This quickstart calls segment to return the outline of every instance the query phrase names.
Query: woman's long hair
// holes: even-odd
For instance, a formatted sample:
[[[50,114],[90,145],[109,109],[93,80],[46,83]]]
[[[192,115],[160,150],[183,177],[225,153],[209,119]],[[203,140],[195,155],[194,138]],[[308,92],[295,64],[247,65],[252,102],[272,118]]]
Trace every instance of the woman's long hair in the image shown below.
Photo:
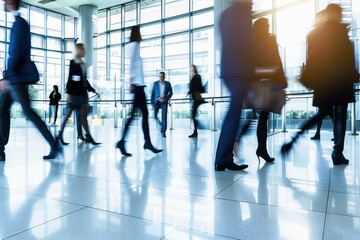
[[[134,41],[138,42],[142,41],[142,39],[139,26],[133,26],[131,30],[130,38],[130,42],[136,42]]]

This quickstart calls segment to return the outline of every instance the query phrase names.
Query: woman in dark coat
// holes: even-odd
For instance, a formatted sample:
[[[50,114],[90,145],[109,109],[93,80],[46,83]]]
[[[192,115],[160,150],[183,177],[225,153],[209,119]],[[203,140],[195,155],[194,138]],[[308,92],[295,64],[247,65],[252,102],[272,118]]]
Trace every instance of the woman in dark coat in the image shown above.
[[[329,4],[325,13],[326,21],[311,32],[308,37],[308,57],[306,67],[302,77],[302,82],[305,86],[314,90],[314,106],[318,106],[321,109],[331,108],[334,113],[334,145],[332,155],[333,165],[348,164],[349,160],[344,157],[343,153],[346,127],[346,123],[348,103],[355,102],[354,91],[354,83],[360,79],[355,68],[355,60],[353,47],[349,39],[348,32],[345,25],[341,23],[342,19],[342,10],[340,6],[336,4]],[[288,152],[299,135],[314,125],[319,118],[325,117],[327,113],[319,112],[304,124],[293,140],[282,147],[282,153]]]
[[[193,102],[191,113],[191,115],[194,125],[194,132],[188,137],[191,138],[196,138],[198,135],[198,130],[197,132],[198,126],[198,121],[196,118],[198,107],[205,102],[201,95],[201,94],[205,92],[202,83],[201,76],[198,74],[197,69],[195,65],[191,65],[192,78],[190,84],[188,95],[191,95]]]
[[[275,37],[269,34],[269,26],[268,19],[264,18],[259,18],[261,19],[256,20],[253,26],[254,54],[254,59],[255,73],[256,77],[261,79],[266,78],[270,79],[272,82],[272,86],[276,89],[283,89],[287,87],[287,83],[285,77],[281,60],[278,50],[277,42]],[[268,125],[268,121],[269,111],[260,111],[257,129],[258,149],[257,147],[256,154],[260,163],[260,157],[264,159],[267,162],[273,162],[275,159],[269,156],[267,149],[267,143]],[[265,67],[269,69],[270,72],[267,74],[259,74],[260,69]]]
[[[53,91],[50,93],[49,98],[50,99],[49,106],[49,124],[51,121],[52,113],[54,113],[54,118],[53,125],[55,125],[56,124],[58,108],[59,104],[59,102],[61,99],[61,95],[58,90],[58,86],[56,85],[53,86]]]

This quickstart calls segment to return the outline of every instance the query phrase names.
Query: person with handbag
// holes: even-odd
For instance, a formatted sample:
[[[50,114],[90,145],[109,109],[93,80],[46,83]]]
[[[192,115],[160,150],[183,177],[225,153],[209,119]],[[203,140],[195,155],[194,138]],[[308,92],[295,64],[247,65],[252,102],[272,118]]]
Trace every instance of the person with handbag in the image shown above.
[[[125,144],[125,139],[128,132],[129,127],[134,117],[136,109],[138,108],[142,111],[142,128],[144,135],[145,142],[143,146],[144,149],[148,149],[154,153],[159,153],[163,151],[161,149],[157,149],[152,145],[149,132],[148,111],[146,97],[144,89],[145,87],[143,67],[142,59],[140,55],[140,43],[142,40],[141,34],[139,26],[133,26],[131,30],[130,37],[130,43],[127,45],[129,58],[130,58],[130,83],[131,81],[130,90],[134,95],[134,99],[132,105],[132,110],[130,118],[126,122],[122,137],[120,141],[116,144],[116,148],[120,150],[121,154],[125,156],[133,156],[126,151]]]
[[[68,145],[63,139],[63,132],[68,119],[71,115],[75,108],[79,113],[80,118],[81,122],[81,125],[84,129],[86,133],[85,142],[90,143],[94,145],[98,145],[102,143],[95,142],[90,133],[87,118],[88,96],[88,92],[92,92],[96,94],[95,90],[90,84],[87,79],[85,62],[82,60],[85,55],[85,51],[84,44],[78,43],[75,47],[75,58],[70,61],[69,69],[69,73],[68,80],[66,85],[67,99],[67,112],[64,118],[59,132],[57,137],[63,145]]]
[[[43,156],[43,159],[53,159],[58,156],[62,149],[58,141],[52,136],[45,123],[33,109],[30,104],[30,100],[28,90],[28,85],[36,83],[39,79],[39,74],[35,64],[31,59],[31,40],[30,27],[26,20],[20,16],[19,8],[21,0],[6,0],[4,3],[5,11],[13,14],[15,20],[11,29],[10,35],[9,54],[7,61],[7,68],[4,73],[4,79],[0,81],[1,100],[0,103],[2,105],[1,114],[0,133],[1,139],[0,160],[5,161],[4,145],[7,143],[9,135],[10,121],[10,108],[14,100],[20,104],[24,114],[32,122],[49,144],[51,148],[50,153],[47,155]]]
[[[282,146],[281,151],[284,154],[290,151],[298,137],[306,130],[313,126],[319,118],[324,118],[328,113],[328,111],[333,111],[334,115],[334,144],[331,156],[334,165],[348,164],[349,160],[343,155],[346,127],[348,103],[355,102],[354,89],[354,83],[359,81],[359,75],[355,67],[355,61],[354,50],[348,36],[347,26],[342,23],[342,10],[340,6],[336,4],[329,4],[325,11],[325,21],[308,34],[308,50],[306,67],[300,79],[304,86],[314,90],[314,105],[319,107],[319,111],[315,116],[305,122],[302,126],[300,131],[295,135],[291,141]],[[320,111],[322,109],[330,109],[327,111]]]
[[[268,79],[271,89],[275,91],[281,90],[286,88],[287,84],[282,64],[277,45],[276,38],[269,33],[269,23],[267,18],[259,18],[253,23],[253,28],[254,53],[253,58],[255,69],[255,80]],[[273,162],[275,159],[269,156],[267,149],[268,120],[269,112],[272,106],[270,106],[269,109],[261,110],[258,121],[257,132],[258,147],[256,153],[259,162],[260,164],[260,157],[264,159],[267,162]],[[270,103],[273,104],[277,103]]]
[[[191,68],[192,78],[189,85],[190,85],[188,93],[192,97],[193,101],[191,112],[191,117],[193,121],[194,126],[194,130],[192,134],[188,136],[190,137],[188,138],[194,138],[198,137],[198,120],[196,119],[197,111],[200,105],[206,102],[205,101],[202,97],[201,94],[205,92],[205,90],[202,84],[201,75],[199,75],[197,69],[195,65],[191,65]]]

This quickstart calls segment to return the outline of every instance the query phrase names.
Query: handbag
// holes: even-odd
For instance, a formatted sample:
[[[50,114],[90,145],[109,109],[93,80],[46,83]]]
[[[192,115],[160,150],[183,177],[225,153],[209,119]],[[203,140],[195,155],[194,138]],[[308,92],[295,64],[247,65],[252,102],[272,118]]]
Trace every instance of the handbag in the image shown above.
[[[285,93],[283,89],[275,89],[274,87],[275,85],[268,79],[259,79],[252,82],[248,93],[243,102],[243,109],[252,109],[256,110],[267,111],[275,113],[280,114],[283,106],[284,106],[286,99]]]

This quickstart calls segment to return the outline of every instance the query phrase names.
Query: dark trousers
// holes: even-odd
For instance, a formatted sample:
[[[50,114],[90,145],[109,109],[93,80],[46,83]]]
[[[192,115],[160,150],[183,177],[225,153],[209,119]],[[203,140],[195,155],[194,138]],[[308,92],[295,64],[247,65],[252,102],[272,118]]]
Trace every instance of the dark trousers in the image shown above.
[[[83,134],[81,122],[81,115],[80,117],[79,109],[78,108],[74,108],[76,123],[77,131],[78,136],[83,136]]]
[[[5,145],[8,143],[10,130],[10,109],[13,102],[12,98],[8,92],[4,92],[6,93],[0,93],[0,152],[4,152],[5,148]]]
[[[154,106],[154,117],[157,122],[161,125],[161,133],[165,133],[167,129],[167,114],[168,106],[167,102],[163,103],[159,103]],[[158,118],[158,113],[161,108],[162,113],[161,116],[161,122]]]
[[[55,140],[54,138],[48,129],[46,125],[35,111],[31,108],[30,103],[30,101],[28,91],[28,85],[26,84],[14,84],[10,86],[10,92],[12,99],[20,104],[24,114],[33,123],[43,136],[52,148],[53,147],[55,146]]]
[[[246,79],[242,78],[224,78],[225,83],[227,86],[231,94],[230,104],[228,112],[224,120],[217,147],[215,161],[215,165],[223,165],[227,164],[232,163],[234,159],[233,148],[238,131],[241,114],[242,107],[242,103],[246,95],[248,88],[248,83]]]
[[[134,117],[135,111],[139,108],[142,113],[142,129],[144,134],[144,138],[146,142],[150,141],[149,127],[148,118],[148,111],[144,89],[144,86],[135,86],[134,94],[134,98],[132,110],[130,117],[126,122],[122,138],[121,140],[125,140],[128,130],[128,129]]]
[[[308,120],[301,126],[300,132],[296,135],[295,139],[305,131],[309,129],[318,122],[319,119],[323,119],[325,117],[329,115],[329,111],[333,110],[334,116],[334,152],[339,153],[339,154],[343,152],[346,128],[346,123],[347,113],[348,104],[347,104],[336,106],[324,108],[319,108],[319,109],[318,113]]]
[[[258,148],[265,149],[266,149],[267,142],[268,126],[268,120],[269,112],[267,111],[261,111],[259,117],[258,121],[257,132]]]
[[[194,127],[194,131],[196,132],[198,128],[198,120],[196,119],[197,111],[200,105],[204,103],[205,102],[199,101],[194,100],[193,103],[191,111],[191,117],[193,121]]]

